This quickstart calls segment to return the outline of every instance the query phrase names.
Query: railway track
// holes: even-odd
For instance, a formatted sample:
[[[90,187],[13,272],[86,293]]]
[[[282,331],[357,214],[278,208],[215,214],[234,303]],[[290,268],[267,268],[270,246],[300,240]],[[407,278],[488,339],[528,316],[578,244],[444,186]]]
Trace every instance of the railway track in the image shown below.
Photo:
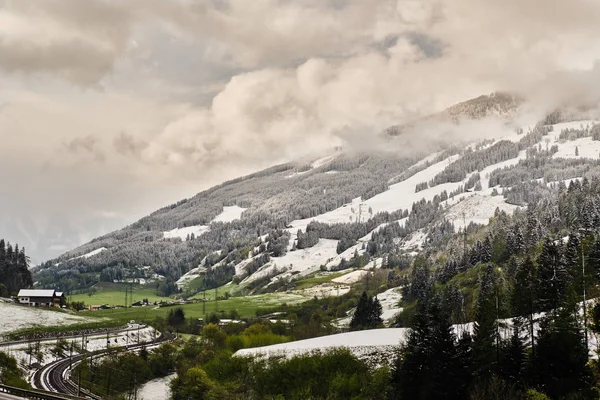
[[[69,358],[62,359],[49,364],[36,371],[32,380],[33,385],[37,388],[63,394],[77,398],[101,399],[103,398],[90,392],[82,388],[70,379],[70,369],[90,356],[97,357],[101,357],[110,350],[99,350],[86,354],[82,354]],[[173,339],[173,335],[167,333],[152,341],[120,347],[128,351],[132,351],[146,347],[154,347]]]

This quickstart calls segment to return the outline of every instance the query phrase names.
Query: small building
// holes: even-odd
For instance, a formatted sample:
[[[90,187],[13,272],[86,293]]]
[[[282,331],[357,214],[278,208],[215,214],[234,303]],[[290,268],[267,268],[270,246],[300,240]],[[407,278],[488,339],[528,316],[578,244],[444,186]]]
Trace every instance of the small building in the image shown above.
[[[20,304],[32,306],[37,307],[60,307],[63,297],[61,292],[57,292],[62,295],[58,296],[56,290],[50,289],[21,289],[18,294],[18,301]]]

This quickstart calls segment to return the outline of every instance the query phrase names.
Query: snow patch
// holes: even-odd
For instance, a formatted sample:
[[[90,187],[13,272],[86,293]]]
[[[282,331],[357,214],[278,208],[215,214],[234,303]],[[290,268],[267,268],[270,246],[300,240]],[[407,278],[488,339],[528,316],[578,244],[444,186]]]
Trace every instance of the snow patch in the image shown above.
[[[233,206],[229,206],[223,207],[223,211],[212,220],[212,222],[231,222],[235,220],[241,219],[242,213],[248,209],[235,205]]]
[[[600,156],[600,141],[595,141],[590,137],[584,137],[571,141],[567,141],[562,143],[558,143],[559,151],[553,155],[553,158],[583,158],[598,159]]]
[[[389,323],[393,320],[396,315],[400,313],[403,309],[398,305],[402,297],[401,292],[401,288],[397,287],[398,288],[393,288],[381,293],[376,296],[380,302],[382,306],[382,314],[381,316],[385,323]]]
[[[336,283],[345,284],[352,284],[357,282],[361,280],[364,276],[368,274],[370,272],[363,270],[356,270],[336,278],[332,279],[332,282]]]
[[[0,321],[3,321],[0,325],[0,335],[13,331],[38,326],[63,326],[87,322],[88,318],[72,315],[58,311],[44,310],[45,309],[17,305],[0,302]]]
[[[138,392],[138,398],[142,400],[160,400],[169,399],[171,396],[171,390],[169,385],[173,379],[178,375],[176,374],[172,374],[165,377],[160,378],[152,380],[146,383],[141,386]]]
[[[519,207],[505,202],[503,196],[487,196],[474,193],[449,209],[446,214],[445,219],[454,224],[456,229],[463,228],[472,222],[474,223],[487,225],[490,218],[494,216],[496,209],[500,209],[510,215]]]
[[[273,272],[276,268],[280,270],[285,268],[290,272],[300,273],[303,275],[319,270],[320,266],[325,264],[329,260],[333,258],[337,255],[337,240],[321,239],[316,245],[310,248],[292,251],[288,251],[283,257],[271,258],[271,260],[255,273],[244,280],[244,282],[251,282],[255,280],[266,276]]]
[[[268,346],[248,349],[243,349],[238,351],[233,355],[240,357],[249,356],[253,357],[260,356],[272,357],[273,356],[283,356],[290,357],[296,355],[343,347],[347,348],[359,357],[370,353],[374,350],[389,347],[395,348],[406,341],[409,330],[408,328],[384,328],[386,329],[367,330],[338,334]]]
[[[199,236],[209,231],[210,230],[209,226],[203,225],[198,225],[194,226],[180,228],[176,228],[170,231],[163,232],[164,239],[179,238],[185,241],[189,235],[194,234],[194,236]]]
[[[69,259],[68,261],[69,261],[81,258],[86,258],[86,259],[98,254],[106,250],[105,246],[97,249],[83,255]]]

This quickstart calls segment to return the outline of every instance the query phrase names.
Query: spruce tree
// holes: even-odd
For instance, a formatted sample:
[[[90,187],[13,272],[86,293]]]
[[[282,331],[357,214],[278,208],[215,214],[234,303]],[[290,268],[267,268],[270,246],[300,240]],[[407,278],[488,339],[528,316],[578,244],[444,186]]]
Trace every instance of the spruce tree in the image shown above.
[[[382,311],[381,305],[378,299],[368,296],[365,290],[360,298],[353,316],[350,323],[350,330],[372,329],[380,326],[383,322],[381,317]]]
[[[548,237],[543,241],[542,250],[538,258],[538,302],[541,309],[545,311],[552,310],[556,310],[566,297],[570,279],[567,271],[565,267],[561,251],[561,247]]]
[[[567,396],[576,394],[581,398],[594,398],[590,392],[594,382],[592,372],[588,365],[588,349],[577,316],[578,304],[574,301],[570,301],[562,307],[554,314],[549,314],[541,321],[537,349],[534,361],[535,381],[542,391],[552,398],[563,398]]]
[[[500,373],[505,380],[522,386],[524,382],[523,377],[525,371],[526,361],[526,347],[521,337],[521,333],[523,329],[523,320],[519,317],[514,317],[511,337],[503,343],[500,360]]]
[[[429,376],[430,341],[431,333],[429,319],[425,312],[418,312],[414,317],[412,326],[409,332],[407,340],[395,359],[391,370],[390,395],[390,399],[425,399],[427,387],[430,385]]]
[[[498,299],[496,291],[496,275],[494,270],[494,266],[490,264],[486,268],[480,282],[479,294],[477,298],[476,311],[476,320],[474,326],[474,333],[473,350],[475,374],[480,378],[489,378],[496,369],[498,354],[498,336],[497,318],[498,314],[497,305]]]
[[[528,324],[528,332],[532,353],[535,353],[534,315],[536,300],[536,283],[537,279],[535,266],[530,257],[526,257],[523,263],[518,267],[515,279],[513,290],[511,296],[511,305],[513,315],[527,318]]]

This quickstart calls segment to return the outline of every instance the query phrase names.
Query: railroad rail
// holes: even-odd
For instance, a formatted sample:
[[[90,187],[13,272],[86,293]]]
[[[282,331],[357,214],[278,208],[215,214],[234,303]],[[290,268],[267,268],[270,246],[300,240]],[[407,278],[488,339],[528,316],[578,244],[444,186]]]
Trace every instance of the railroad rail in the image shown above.
[[[62,359],[49,364],[36,371],[33,377],[33,383],[35,387],[48,389],[53,393],[59,393],[62,395],[67,395],[77,399],[84,398],[98,400],[102,399],[101,397],[81,388],[79,384],[72,381],[68,375],[72,365],[78,363],[91,356],[95,357],[104,355],[115,348],[111,349],[105,349]],[[158,338],[152,341],[120,347],[122,349],[129,351],[140,349],[144,347],[156,345],[172,340],[174,336],[168,333],[164,333]]]
[[[33,389],[28,390],[0,384],[0,393],[2,393],[27,399],[38,400],[79,400],[82,398],[69,395],[56,393]]]

